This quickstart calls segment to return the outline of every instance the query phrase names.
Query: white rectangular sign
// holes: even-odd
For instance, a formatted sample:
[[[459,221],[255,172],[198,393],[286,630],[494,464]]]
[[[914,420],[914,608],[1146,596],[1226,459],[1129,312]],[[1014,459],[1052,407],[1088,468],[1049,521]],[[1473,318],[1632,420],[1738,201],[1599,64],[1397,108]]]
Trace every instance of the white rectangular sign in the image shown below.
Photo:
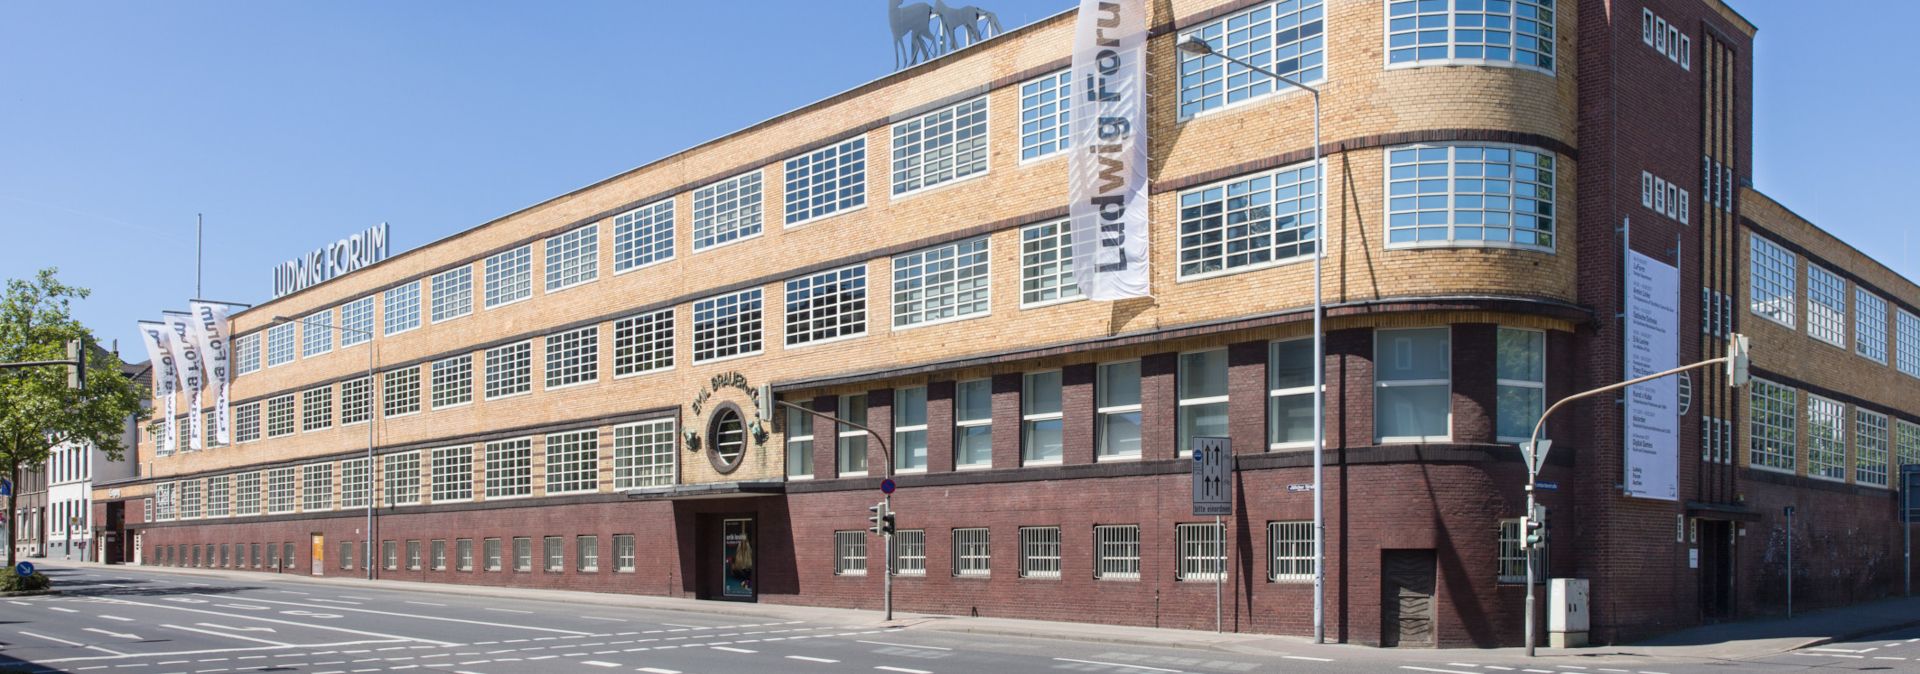
[[[205,449],[203,418],[199,411],[204,381],[199,348],[192,336],[192,322],[189,315],[167,312],[162,319],[172,332],[170,347],[174,356],[181,383],[187,395],[190,436],[189,449],[195,451]]]
[[[300,257],[281,264],[274,269],[274,297],[281,297],[385,259],[388,252],[388,224],[382,224],[316,249]]]
[[[1233,460],[1230,439],[1223,437],[1195,437],[1192,441],[1192,471],[1193,487],[1192,494],[1193,514],[1197,516],[1212,515],[1232,515],[1232,486]]]
[[[1069,182],[1072,261],[1076,282],[1083,295],[1097,301],[1151,296],[1148,263],[1148,130],[1146,108],[1147,9],[1145,0],[1081,0],[1071,62],[1071,96]]]
[[[151,364],[153,394],[163,398],[164,414],[159,435],[155,439],[155,451],[158,456],[168,456],[177,449],[176,444],[175,424],[177,379],[176,367],[170,346],[171,332],[164,324],[144,321],[138,323]]]
[[[215,441],[223,445],[231,443],[229,428],[230,400],[230,361],[227,318],[229,306],[195,301],[190,303],[192,334],[203,358],[203,377],[205,387],[214,393],[213,417]]]
[[[1678,501],[1679,421],[1676,377],[1667,377],[1629,387],[1627,391],[1624,475],[1625,493],[1631,497]],[[1626,275],[1625,376],[1630,379],[1678,367],[1678,269],[1629,249]]]

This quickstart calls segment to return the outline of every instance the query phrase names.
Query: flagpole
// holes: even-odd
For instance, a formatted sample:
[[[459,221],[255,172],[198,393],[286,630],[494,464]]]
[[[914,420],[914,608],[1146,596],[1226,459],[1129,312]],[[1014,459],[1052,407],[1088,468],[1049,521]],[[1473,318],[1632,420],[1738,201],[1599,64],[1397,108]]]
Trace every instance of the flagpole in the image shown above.
[[[203,251],[203,214],[196,213],[196,288],[195,297],[200,297],[204,295],[202,285]]]

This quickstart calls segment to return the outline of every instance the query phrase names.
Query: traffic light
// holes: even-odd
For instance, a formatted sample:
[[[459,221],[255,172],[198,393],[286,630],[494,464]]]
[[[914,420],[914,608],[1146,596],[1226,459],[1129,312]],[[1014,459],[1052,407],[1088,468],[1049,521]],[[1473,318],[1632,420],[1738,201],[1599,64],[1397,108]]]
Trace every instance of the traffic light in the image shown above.
[[[68,386],[70,390],[79,391],[85,389],[86,375],[86,350],[84,340],[80,339],[71,339],[66,342],[67,360],[74,362],[69,368]]]
[[[890,510],[884,514],[882,521],[883,528],[882,533],[890,536],[896,532],[895,514]]]
[[[1728,351],[1727,382],[1730,387],[1739,387],[1747,384],[1749,379],[1750,351],[1750,345],[1749,338],[1745,335],[1733,333],[1728,336],[1727,353]]]
[[[1546,532],[1544,526],[1546,519],[1546,506],[1536,504],[1534,511],[1522,519],[1523,539],[1526,546],[1530,548],[1540,548],[1546,543]]]
[[[868,518],[870,525],[867,530],[871,533],[876,534],[882,534],[889,518],[890,514],[886,512],[886,505],[884,501],[868,507],[870,514]]]

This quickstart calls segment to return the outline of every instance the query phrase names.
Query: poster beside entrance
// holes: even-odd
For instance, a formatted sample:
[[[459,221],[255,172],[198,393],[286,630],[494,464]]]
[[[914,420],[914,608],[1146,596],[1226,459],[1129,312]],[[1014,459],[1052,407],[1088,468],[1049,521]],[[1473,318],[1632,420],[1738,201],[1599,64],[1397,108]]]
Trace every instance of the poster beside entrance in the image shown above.
[[[723,521],[723,595],[732,598],[751,598],[755,597],[754,576],[754,553],[751,539],[752,519],[728,519]]]

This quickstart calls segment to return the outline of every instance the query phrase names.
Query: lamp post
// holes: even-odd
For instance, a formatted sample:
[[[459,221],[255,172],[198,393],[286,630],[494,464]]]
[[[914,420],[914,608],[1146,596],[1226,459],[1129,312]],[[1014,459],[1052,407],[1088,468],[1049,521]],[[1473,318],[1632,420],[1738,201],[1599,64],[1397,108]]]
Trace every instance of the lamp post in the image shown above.
[[[362,549],[367,580],[374,580],[376,564],[373,563],[371,542],[374,535],[374,520],[375,516],[373,483],[374,467],[373,459],[375,439],[374,432],[375,411],[371,407],[368,411],[366,448],[367,468],[366,526]],[[356,332],[367,337],[368,357],[367,367],[370,405],[372,396],[371,388],[374,384],[375,369],[374,332],[364,329],[311,323],[307,320],[292,319],[281,315],[273,315],[270,324],[299,323],[305,326]]]
[[[1209,43],[1194,34],[1177,43],[1180,51],[1203,58],[1212,55],[1310,93],[1312,97],[1313,114],[1312,161],[1315,172],[1315,238],[1313,268],[1313,448],[1313,546],[1314,568],[1313,595],[1313,627],[1315,643],[1324,643],[1325,631],[1325,544],[1324,500],[1323,491],[1324,461],[1324,390],[1325,350],[1323,334],[1322,261],[1324,254],[1324,212],[1325,184],[1321,150],[1321,94],[1320,90],[1268,69],[1217,51]]]
[[[879,445],[886,460],[886,478],[890,479],[894,473],[894,460],[891,449],[886,441],[873,429],[865,425],[838,418],[791,402],[774,400],[769,389],[768,399],[775,406],[799,411],[810,416],[828,420],[834,423],[855,428],[864,432]],[[889,621],[893,620],[892,601],[892,577],[894,572],[893,537],[890,528],[883,527],[884,554],[883,597],[884,620]],[[891,492],[883,492],[884,498],[882,516],[892,513]]]

